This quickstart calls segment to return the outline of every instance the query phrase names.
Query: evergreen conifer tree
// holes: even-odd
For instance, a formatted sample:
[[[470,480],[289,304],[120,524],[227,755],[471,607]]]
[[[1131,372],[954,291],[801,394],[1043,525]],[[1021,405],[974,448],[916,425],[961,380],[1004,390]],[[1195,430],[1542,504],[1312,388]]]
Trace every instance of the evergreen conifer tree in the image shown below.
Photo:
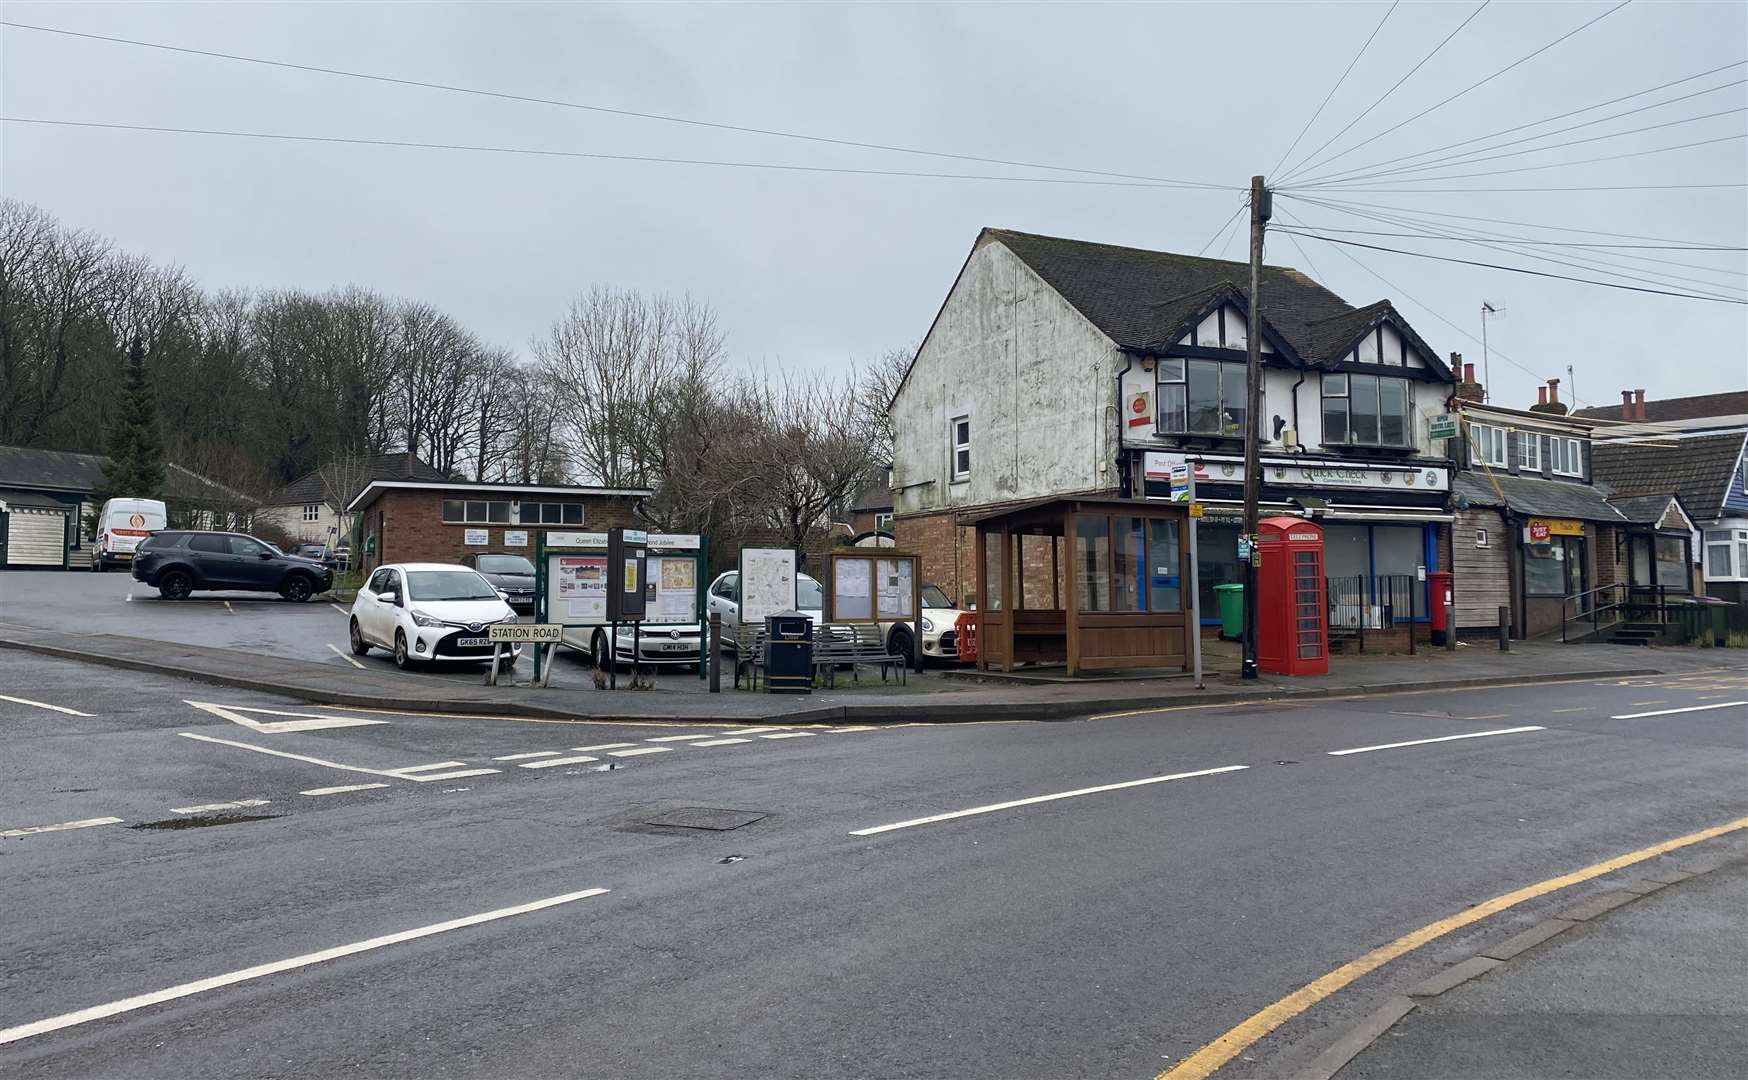
[[[108,432],[107,447],[108,460],[99,489],[93,497],[98,505],[112,497],[162,499],[166,473],[162,440],[154,391],[147,377],[144,349],[137,339],[131,345],[128,353],[120,406]]]

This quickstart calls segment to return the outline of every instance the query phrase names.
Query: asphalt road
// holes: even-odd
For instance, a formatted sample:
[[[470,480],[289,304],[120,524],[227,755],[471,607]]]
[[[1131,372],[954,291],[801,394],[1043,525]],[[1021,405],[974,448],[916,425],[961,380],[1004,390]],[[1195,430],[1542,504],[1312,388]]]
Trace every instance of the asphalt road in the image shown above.
[[[0,695],[0,708],[0,1076],[438,1075],[995,1077],[1152,1076],[1269,1003],[1385,941],[1508,890],[1748,813],[1748,705],[1748,678],[1730,673],[1160,712],[1083,722],[757,731],[365,714],[0,651]],[[1573,898],[1557,892],[1440,939],[1365,977],[1246,1050],[1220,1076],[1279,1075],[1392,993]],[[679,808],[715,808],[765,816],[726,832],[646,824]],[[19,835],[18,830],[108,818],[119,822]]]

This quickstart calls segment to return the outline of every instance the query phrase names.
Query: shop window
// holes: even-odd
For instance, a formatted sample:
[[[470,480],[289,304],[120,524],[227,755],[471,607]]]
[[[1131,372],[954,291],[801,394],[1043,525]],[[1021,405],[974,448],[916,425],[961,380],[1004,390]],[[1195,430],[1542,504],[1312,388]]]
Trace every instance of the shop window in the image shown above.
[[[1410,447],[1414,434],[1411,385],[1408,380],[1367,374],[1325,374],[1321,380],[1323,404],[1323,443],[1329,445]]]
[[[1242,568],[1237,559],[1237,538],[1241,527],[1231,523],[1210,522],[1206,517],[1197,527],[1198,597],[1202,619],[1205,625],[1219,623],[1217,597],[1213,590],[1215,585],[1241,582],[1243,578]]]
[[[1153,519],[1148,522],[1147,553],[1143,572],[1148,578],[1147,609],[1154,612],[1178,612],[1182,610],[1180,572],[1179,523],[1171,520]]]
[[[1580,477],[1583,473],[1582,445],[1580,439],[1563,437],[1551,437],[1549,441],[1550,464],[1553,472],[1557,475]]]
[[[1110,522],[1107,517],[1076,517],[1075,540],[1076,592],[1081,611],[1108,611],[1112,609],[1111,581],[1111,547]]]
[[[1667,588],[1687,591],[1689,584],[1688,538],[1681,536],[1668,536],[1658,535],[1655,540],[1655,555],[1656,583]]]
[[[971,469],[971,429],[969,416],[960,416],[953,419],[950,426],[951,444],[951,476],[954,481],[968,479]]]
[[[1159,408],[1159,430],[1164,433],[1213,435],[1238,437],[1244,434],[1246,406],[1246,368],[1243,363],[1169,358],[1159,361],[1157,377]]]
[[[1526,594],[1541,596],[1565,596],[1568,573],[1566,564],[1569,554],[1567,537],[1554,537],[1545,542],[1525,543],[1523,547],[1523,566],[1524,588]]]
[[[1493,425],[1470,423],[1469,429],[1470,464],[1503,468],[1507,466],[1507,452],[1506,429]]]
[[[1534,432],[1518,432],[1518,462],[1520,471],[1533,472],[1541,472],[1540,453],[1540,435]]]

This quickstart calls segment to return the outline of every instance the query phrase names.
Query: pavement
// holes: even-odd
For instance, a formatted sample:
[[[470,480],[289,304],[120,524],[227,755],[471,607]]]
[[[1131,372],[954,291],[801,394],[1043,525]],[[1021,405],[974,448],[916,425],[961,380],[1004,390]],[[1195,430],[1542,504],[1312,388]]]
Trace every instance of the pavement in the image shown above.
[[[1464,1080],[1482,1076],[1505,1080],[1535,1080],[1552,1077],[1635,1080],[1651,1077],[1730,1080],[1741,1076],[1748,1049],[1748,862],[1738,861],[1656,891],[1591,918],[1575,921],[1557,936],[1448,991],[1419,1000],[1415,1008],[1334,1075],[1343,1080]]]
[[[732,668],[725,664],[722,693],[711,695],[694,671],[663,671],[654,691],[597,691],[584,657],[561,651],[550,688],[528,686],[533,663],[522,660],[520,685],[486,688],[478,665],[444,665],[412,673],[400,672],[379,650],[359,661],[346,654],[347,610],[322,600],[300,605],[249,594],[218,594],[172,603],[120,575],[0,574],[0,646],[336,705],[446,713],[495,712],[529,717],[643,720],[719,720],[749,723],[877,723],[915,721],[1053,720],[1133,710],[1279,698],[1330,696],[1703,670],[1740,662],[1740,655],[1716,650],[1518,643],[1506,654],[1489,644],[1424,650],[1413,656],[1335,656],[1329,676],[1240,680],[1231,672],[1211,672],[1201,690],[1184,677],[1123,679],[1037,685],[920,672],[902,686],[865,671],[862,683],[799,697],[732,691]]]
[[[1748,834],[1748,674],[1720,669],[1461,690],[1220,703],[1075,721],[807,726],[376,712],[4,649],[0,666],[0,1074],[7,1077],[462,1076],[1021,1078],[1156,1076],[1215,1044],[1237,1047],[1216,1077],[1290,1076],[1379,1007],[1500,940],[1593,898],[1740,847]],[[1278,1008],[1374,949],[1410,936],[1418,944],[1295,1012]],[[1428,933],[1470,911],[1485,917]]]

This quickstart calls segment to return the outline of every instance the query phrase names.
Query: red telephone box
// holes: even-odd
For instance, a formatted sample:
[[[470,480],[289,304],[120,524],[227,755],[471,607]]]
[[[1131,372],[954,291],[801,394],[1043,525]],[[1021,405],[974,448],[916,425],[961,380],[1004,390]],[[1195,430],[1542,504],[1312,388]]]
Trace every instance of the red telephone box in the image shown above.
[[[1322,527],[1315,522],[1293,517],[1271,517],[1258,522],[1257,542],[1261,560],[1257,570],[1257,658],[1260,671],[1289,675],[1328,674],[1327,618]]]

